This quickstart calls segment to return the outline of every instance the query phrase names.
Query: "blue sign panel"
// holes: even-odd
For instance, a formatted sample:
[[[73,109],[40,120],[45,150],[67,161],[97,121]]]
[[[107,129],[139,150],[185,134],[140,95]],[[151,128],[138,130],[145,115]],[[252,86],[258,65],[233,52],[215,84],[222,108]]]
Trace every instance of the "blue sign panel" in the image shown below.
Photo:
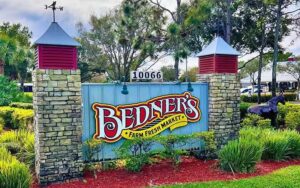
[[[126,139],[133,139],[136,137],[152,137],[157,135],[178,134],[191,134],[197,132],[208,131],[208,84],[204,83],[192,83],[193,92],[187,92],[188,84],[158,83],[135,83],[127,85],[129,93],[125,95],[121,93],[123,86],[115,84],[82,84],[83,115],[83,142],[92,139],[100,140],[106,143],[101,151],[96,157],[98,160],[111,159],[116,158],[114,150],[120,146]]]

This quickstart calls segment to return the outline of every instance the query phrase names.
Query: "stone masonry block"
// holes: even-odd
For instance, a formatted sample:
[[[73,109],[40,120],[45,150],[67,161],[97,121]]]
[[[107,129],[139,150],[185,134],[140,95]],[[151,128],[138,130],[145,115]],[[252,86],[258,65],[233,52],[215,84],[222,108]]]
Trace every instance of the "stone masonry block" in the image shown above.
[[[81,147],[82,143],[81,138],[82,133],[81,114],[81,95],[80,70],[49,70],[35,69],[32,74],[33,80],[33,102],[35,114],[35,123],[34,127],[35,135],[36,169],[35,169],[39,183],[43,185],[46,185],[53,182],[62,181],[82,176],[83,168],[83,164]],[[75,124],[73,121],[74,117],[78,120]],[[67,104],[71,101],[70,105]]]
[[[219,148],[225,145],[229,140],[233,139],[237,136],[240,126],[240,111],[239,107],[240,99],[240,94],[239,92],[240,88],[240,84],[236,74],[210,74],[208,75],[199,75],[198,78],[199,81],[204,81],[208,82],[209,86],[209,129],[215,131],[216,141]]]

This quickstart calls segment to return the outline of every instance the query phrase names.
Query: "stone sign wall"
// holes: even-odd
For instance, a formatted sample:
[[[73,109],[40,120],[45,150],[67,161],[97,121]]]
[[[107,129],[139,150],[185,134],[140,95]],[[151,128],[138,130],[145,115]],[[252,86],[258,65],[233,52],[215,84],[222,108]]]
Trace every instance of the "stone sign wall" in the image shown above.
[[[81,118],[82,114],[81,109],[81,79],[79,70],[47,70],[37,69],[33,72],[34,96],[35,126],[35,132],[36,172],[39,182],[44,185],[53,182],[62,181],[73,178],[81,177],[83,169],[82,152],[82,131],[83,127]],[[219,147],[225,145],[230,139],[234,139],[237,136],[240,125],[240,111],[239,107],[240,99],[240,84],[236,74],[211,74],[199,76],[199,81],[208,82],[209,86],[208,99],[208,127],[215,132],[216,140]]]

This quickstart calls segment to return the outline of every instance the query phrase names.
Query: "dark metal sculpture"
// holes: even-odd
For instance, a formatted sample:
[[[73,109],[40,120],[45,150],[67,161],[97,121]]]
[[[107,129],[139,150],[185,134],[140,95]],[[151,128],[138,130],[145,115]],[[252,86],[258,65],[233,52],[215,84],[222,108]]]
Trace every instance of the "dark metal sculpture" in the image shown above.
[[[45,9],[47,10],[48,9],[52,9],[53,13],[53,22],[57,21],[55,19],[55,11],[58,10],[63,11],[63,7],[57,7],[56,5],[56,1],[55,1],[50,5],[45,5]]]
[[[248,110],[248,113],[255,114],[256,114],[262,117],[266,118],[271,119],[272,126],[278,128],[276,121],[277,116],[278,112],[278,108],[277,107],[278,103],[280,103],[285,104],[285,100],[282,91],[279,96],[274,97],[268,101],[266,105],[260,105],[252,107],[251,106]]]

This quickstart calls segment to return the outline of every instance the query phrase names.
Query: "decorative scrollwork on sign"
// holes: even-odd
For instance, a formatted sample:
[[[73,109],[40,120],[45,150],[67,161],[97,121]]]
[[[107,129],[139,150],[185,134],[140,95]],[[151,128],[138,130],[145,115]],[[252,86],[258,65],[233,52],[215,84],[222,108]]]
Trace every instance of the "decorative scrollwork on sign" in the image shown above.
[[[181,94],[166,95],[157,97],[144,102],[139,103],[115,106],[112,105],[95,103],[92,107],[95,112],[96,126],[96,132],[94,135],[94,139],[101,140],[111,143],[116,142],[122,138],[131,139],[138,137],[142,137],[147,138],[152,137],[168,129],[171,131],[181,127],[187,126],[189,122],[196,122],[200,120],[201,116],[201,112],[199,107],[200,103],[199,99],[193,96],[188,92]],[[154,120],[161,120],[159,123],[153,124]]]

